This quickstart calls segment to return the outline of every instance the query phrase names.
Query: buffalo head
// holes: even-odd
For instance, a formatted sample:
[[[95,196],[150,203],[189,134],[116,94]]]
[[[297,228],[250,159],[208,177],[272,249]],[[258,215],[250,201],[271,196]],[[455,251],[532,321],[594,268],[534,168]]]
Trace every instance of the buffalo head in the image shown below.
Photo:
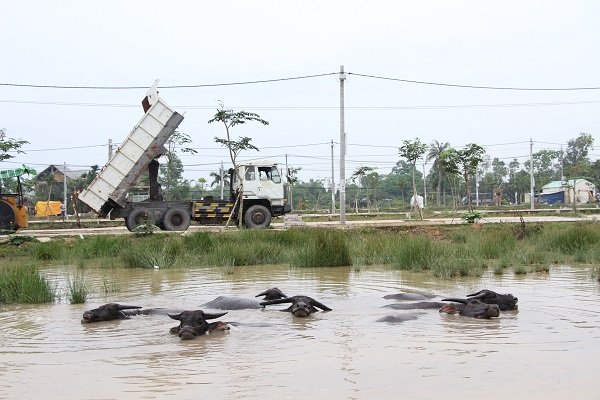
[[[129,313],[123,311],[125,310],[138,310],[142,308],[141,306],[122,305],[117,303],[109,303],[101,306],[95,309],[89,310],[84,312],[83,316],[82,323],[87,323],[103,321],[107,321],[119,319],[127,319],[131,315],[137,313],[129,312]]]
[[[180,321],[180,325],[170,329],[170,333],[178,335],[181,339],[185,340],[192,339],[197,336],[203,335],[215,330],[224,330],[228,329],[227,325],[221,322],[208,323],[206,320],[218,318],[228,313],[227,312],[219,313],[206,313],[201,310],[196,310],[192,311],[183,311],[177,314],[168,314],[169,317]]]
[[[264,296],[263,300],[275,300],[288,297],[281,291],[281,290],[275,287],[276,288],[271,288],[255,296],[256,297]]]
[[[264,306],[273,304],[292,303],[288,308],[280,311],[285,311],[290,312],[297,317],[306,317],[312,313],[318,311],[317,307],[318,308],[324,311],[331,311],[331,309],[323,304],[310,297],[306,296],[292,296],[292,297],[281,299],[260,302],[260,306]]]
[[[448,298],[441,301],[450,301],[455,303],[443,305],[439,311],[451,314],[457,314],[464,316],[482,319],[487,319],[499,316],[500,312],[498,305],[492,304],[487,304],[477,299],[466,299]]]
[[[472,299],[477,299],[487,304],[495,304],[499,306],[500,310],[504,311],[507,310],[515,310],[518,308],[517,303],[519,299],[511,294],[499,294],[495,292],[490,290],[485,289],[476,293],[470,294],[466,296]]]

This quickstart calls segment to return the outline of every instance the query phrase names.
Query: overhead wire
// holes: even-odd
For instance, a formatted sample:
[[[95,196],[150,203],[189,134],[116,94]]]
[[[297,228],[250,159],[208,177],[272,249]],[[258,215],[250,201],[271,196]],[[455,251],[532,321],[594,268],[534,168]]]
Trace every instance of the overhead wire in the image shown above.
[[[160,85],[160,89],[171,89],[194,88],[214,87],[225,86],[247,85],[252,84],[270,83],[306,79],[328,76],[337,74],[337,72],[331,72],[333,73],[328,73],[300,76],[248,81],[232,82],[208,84],[197,84],[175,85]],[[79,86],[28,84],[6,83],[0,83],[0,86],[34,88],[57,89],[75,89],[98,90],[129,90],[133,89],[137,90],[142,89],[148,89],[148,86]]]

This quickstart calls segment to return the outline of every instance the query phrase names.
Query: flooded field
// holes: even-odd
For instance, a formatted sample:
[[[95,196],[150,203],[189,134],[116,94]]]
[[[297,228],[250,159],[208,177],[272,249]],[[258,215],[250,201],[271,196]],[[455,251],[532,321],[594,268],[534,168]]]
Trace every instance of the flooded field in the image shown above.
[[[375,267],[357,268],[291,269],[285,266],[239,268],[232,270],[198,268],[184,271],[160,270],[86,270],[85,280],[94,292],[86,304],[70,305],[64,299],[57,304],[0,306],[0,399],[195,399],[202,398],[237,399],[474,399],[597,399],[599,395],[598,362],[600,358],[600,284],[590,277],[590,267],[552,266],[549,273],[515,276],[509,271],[502,276],[441,280],[426,274],[404,272]],[[334,310],[330,312],[320,312],[303,319],[279,311],[284,305],[269,306],[264,310],[233,310],[219,320],[243,323],[231,330],[184,341],[168,333],[177,322],[165,316],[139,316],[126,320],[81,325],[82,312],[108,302],[177,309],[192,309],[220,295],[250,298],[274,285],[289,295],[308,294]],[[461,297],[484,288],[519,296],[519,311],[504,312],[493,321],[438,314],[437,310],[399,311],[382,307],[395,301],[382,299],[387,294],[418,291],[444,296]],[[57,268],[43,272],[62,290],[74,270]],[[375,321],[387,315],[403,315],[415,318],[396,324]]]

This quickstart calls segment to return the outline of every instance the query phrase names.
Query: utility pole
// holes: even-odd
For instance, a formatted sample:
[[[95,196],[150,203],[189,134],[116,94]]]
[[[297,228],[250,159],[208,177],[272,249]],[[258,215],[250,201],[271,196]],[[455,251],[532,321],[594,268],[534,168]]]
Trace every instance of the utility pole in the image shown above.
[[[334,170],[334,143],[332,138],[331,143],[331,211],[332,217],[335,213],[335,191]]]
[[[476,196],[476,205],[478,208],[479,204],[479,172],[477,169],[475,172],[475,178]]]
[[[224,196],[224,181],[223,183],[224,175],[224,170],[223,163],[221,160],[220,171],[220,199],[223,200]]]
[[[344,72],[344,66],[341,64],[339,73],[340,87],[340,184],[339,182],[340,190],[340,224],[345,225],[346,221],[345,208],[345,167],[346,139],[344,116],[344,83],[347,75]]]
[[[108,159],[109,161],[112,157],[113,153],[113,144],[112,139],[109,139],[108,142]]]
[[[424,161],[423,168],[423,177],[424,191],[423,204],[423,208],[427,207],[426,206],[427,193],[426,188],[426,178],[425,171],[426,161]]]
[[[534,211],[534,180],[533,163],[532,150],[533,146],[533,142],[531,138],[530,139],[530,199],[531,197],[530,205],[530,209]]]
[[[68,216],[67,209],[67,177],[66,170],[67,172],[66,162],[64,162],[63,171],[63,206],[64,210],[63,211],[63,219],[66,220],[68,219],[67,214]]]

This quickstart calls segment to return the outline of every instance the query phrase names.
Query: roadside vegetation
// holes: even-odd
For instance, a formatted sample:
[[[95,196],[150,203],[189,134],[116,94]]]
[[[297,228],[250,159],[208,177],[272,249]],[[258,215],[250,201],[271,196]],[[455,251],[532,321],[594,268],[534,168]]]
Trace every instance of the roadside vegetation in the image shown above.
[[[350,266],[363,269],[373,265],[384,265],[397,270],[424,271],[443,279],[466,276],[481,276],[487,271],[497,275],[507,274],[547,273],[554,264],[600,264],[600,222],[585,223],[515,224],[476,224],[403,228],[333,229],[247,230],[187,233],[182,235],[159,234],[116,236],[93,236],[85,238],[58,238],[49,242],[23,241],[16,245],[8,241],[0,246],[0,303],[52,301],[55,295],[37,268],[55,265],[74,265],[84,272],[86,268],[192,268],[200,266],[220,267],[225,270],[255,265],[282,264],[295,268]],[[69,279],[67,298],[71,303],[84,302],[89,291],[82,274]],[[596,280],[600,270],[594,266],[593,275]]]

